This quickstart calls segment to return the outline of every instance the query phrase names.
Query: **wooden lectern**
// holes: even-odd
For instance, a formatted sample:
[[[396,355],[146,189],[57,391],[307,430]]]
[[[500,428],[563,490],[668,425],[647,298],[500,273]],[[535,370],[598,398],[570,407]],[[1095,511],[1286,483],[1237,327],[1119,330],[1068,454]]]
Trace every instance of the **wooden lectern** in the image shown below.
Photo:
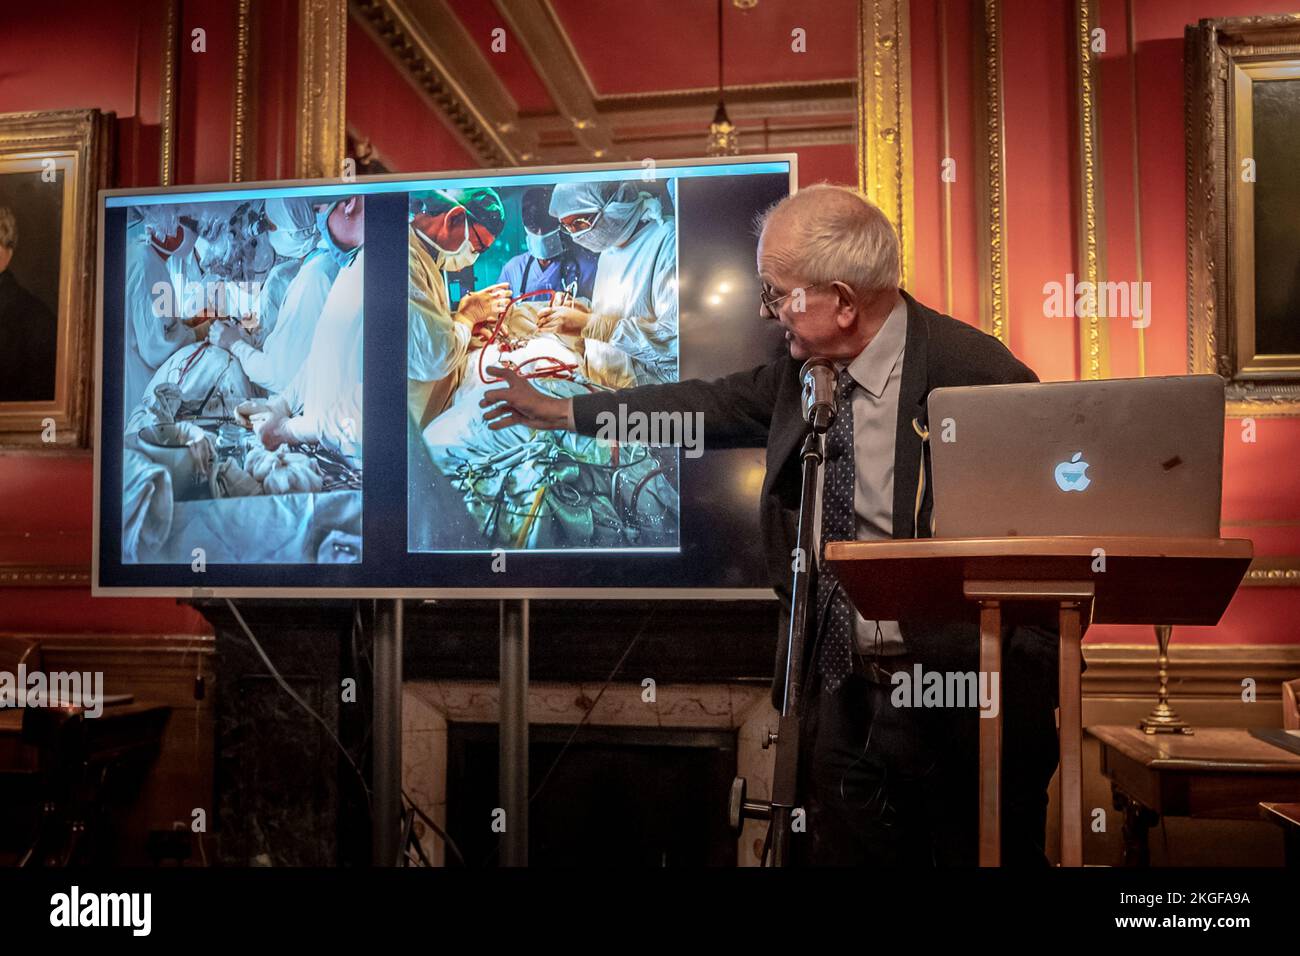
[[[1054,536],[1050,537],[965,538],[827,542],[825,554],[858,611],[869,620],[928,620],[979,616],[981,673],[1001,673],[1002,604],[1039,605],[1038,613],[1054,608],[1060,627],[1059,697],[1061,866],[1082,866],[1081,743],[1082,738],[1080,640],[1089,623],[1215,625],[1225,611],[1254,556],[1250,540],[1189,537]],[[982,866],[1000,865],[1000,800],[1002,733],[1001,680],[996,717],[979,720],[979,861]]]

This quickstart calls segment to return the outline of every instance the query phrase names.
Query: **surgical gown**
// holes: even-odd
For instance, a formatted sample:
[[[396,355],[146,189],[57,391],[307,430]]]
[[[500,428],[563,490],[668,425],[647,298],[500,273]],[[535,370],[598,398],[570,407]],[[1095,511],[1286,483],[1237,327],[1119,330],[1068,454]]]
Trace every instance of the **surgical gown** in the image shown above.
[[[286,423],[286,429],[300,442],[318,441],[347,456],[355,467],[360,464],[362,447],[363,303],[364,247],[352,263],[340,270],[325,302],[308,355],[302,367],[283,394],[296,415]]]
[[[167,263],[155,250],[142,224],[135,224],[128,229],[126,275],[124,408],[131,409],[140,401],[149,382],[157,368],[180,347],[195,340],[194,331],[177,317],[180,303],[175,294],[174,276]],[[171,315],[157,316],[154,310],[155,298],[170,294],[172,302]],[[166,293],[154,291],[158,283],[162,283],[169,289]]]
[[[331,257],[322,253],[315,253],[304,261],[285,292],[277,313],[272,318],[272,326],[260,349],[247,342],[237,340],[231,348],[250,380],[271,393],[283,393],[302,367],[311,349],[324,307],[340,268]],[[277,278],[278,265],[270,274],[264,293],[273,294],[272,281]]]
[[[442,256],[412,229],[409,234],[408,372],[408,379],[424,382],[440,381],[460,369],[468,352],[471,331],[465,324],[454,321],[446,283],[441,266]]]
[[[677,250],[675,219],[649,219],[624,246],[608,248],[600,254],[592,300],[593,317],[583,334],[587,338],[607,342],[630,357],[638,385],[676,381],[678,344]]]

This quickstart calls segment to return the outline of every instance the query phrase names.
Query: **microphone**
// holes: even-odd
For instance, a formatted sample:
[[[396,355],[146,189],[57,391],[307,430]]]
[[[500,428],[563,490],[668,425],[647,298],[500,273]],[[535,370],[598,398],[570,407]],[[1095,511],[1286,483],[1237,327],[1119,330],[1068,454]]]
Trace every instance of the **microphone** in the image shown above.
[[[802,397],[802,410],[804,420],[810,424],[816,433],[823,434],[828,430],[837,412],[836,389],[836,373],[830,360],[823,358],[811,358],[803,364],[800,374],[803,388]]]

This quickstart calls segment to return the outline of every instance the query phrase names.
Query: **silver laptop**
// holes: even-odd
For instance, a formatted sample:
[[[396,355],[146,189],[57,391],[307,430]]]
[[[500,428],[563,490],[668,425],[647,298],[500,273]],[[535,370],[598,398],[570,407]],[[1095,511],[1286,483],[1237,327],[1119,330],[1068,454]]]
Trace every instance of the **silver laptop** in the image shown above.
[[[984,537],[1061,535],[1219,536],[1225,420],[1223,380],[1215,374],[1108,380],[941,388],[930,393],[928,407],[934,500],[934,532],[937,537]]]

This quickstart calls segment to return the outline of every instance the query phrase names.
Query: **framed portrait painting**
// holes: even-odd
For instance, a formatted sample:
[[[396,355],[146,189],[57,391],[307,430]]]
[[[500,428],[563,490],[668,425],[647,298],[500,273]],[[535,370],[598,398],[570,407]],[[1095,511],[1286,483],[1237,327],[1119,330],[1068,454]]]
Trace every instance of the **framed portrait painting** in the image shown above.
[[[85,448],[89,432],[89,382],[93,348],[95,205],[98,190],[108,184],[112,116],[95,110],[0,114],[0,447]]]
[[[1186,122],[1188,157],[1189,365],[1192,372],[1215,372],[1225,378],[1229,415],[1300,415],[1300,179],[1295,172],[1300,149],[1300,14],[1201,20],[1186,30]]]

